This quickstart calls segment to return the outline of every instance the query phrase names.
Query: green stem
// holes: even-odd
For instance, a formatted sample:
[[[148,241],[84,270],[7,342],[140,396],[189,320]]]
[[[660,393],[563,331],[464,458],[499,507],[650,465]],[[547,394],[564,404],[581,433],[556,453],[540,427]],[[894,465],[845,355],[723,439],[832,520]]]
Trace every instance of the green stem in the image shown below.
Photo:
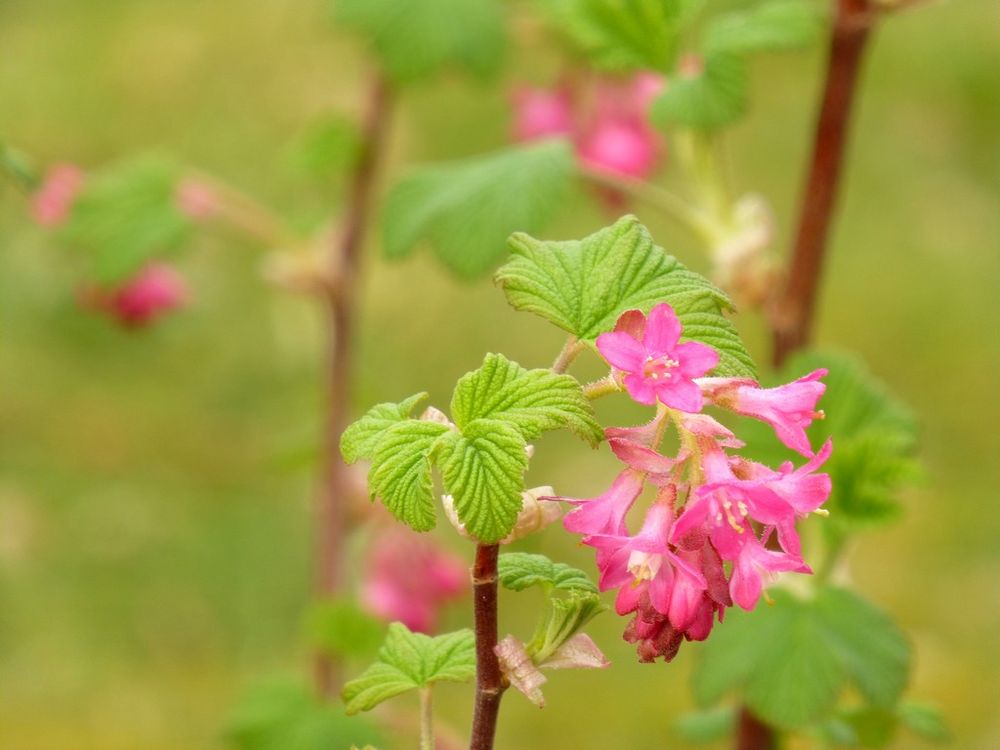
[[[575,336],[570,336],[559,353],[551,368],[555,373],[564,373],[575,359],[584,350],[584,345]]]
[[[426,686],[420,690],[420,750],[435,750],[435,743],[433,727],[432,702],[432,687]]]
[[[594,400],[610,394],[620,392],[621,388],[612,375],[606,377],[590,383],[583,387],[584,395],[590,400]]]

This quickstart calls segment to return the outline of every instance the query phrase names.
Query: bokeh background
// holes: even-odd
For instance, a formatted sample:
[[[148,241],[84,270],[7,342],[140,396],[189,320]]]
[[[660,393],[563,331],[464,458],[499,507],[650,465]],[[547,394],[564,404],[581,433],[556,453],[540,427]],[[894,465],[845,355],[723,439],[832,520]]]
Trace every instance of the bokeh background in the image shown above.
[[[239,692],[260,675],[305,668],[301,621],[310,570],[309,504],[322,398],[318,383],[322,339],[313,308],[262,283],[254,248],[218,237],[201,239],[182,265],[196,290],[193,307],[147,333],[125,333],[73,305],[74,259],[25,219],[23,199],[6,189],[0,199],[0,748],[16,750],[203,750],[222,747],[220,725]],[[819,318],[818,343],[857,350],[921,417],[927,477],[907,495],[904,522],[861,539],[850,560],[854,584],[897,618],[917,646],[917,666],[910,696],[939,703],[957,733],[956,748],[1000,748],[997,694],[1000,669],[1000,529],[997,374],[1000,370],[996,285],[1000,279],[1000,7],[992,0],[959,0],[929,5],[883,24],[870,52]],[[356,111],[366,72],[363,50],[330,25],[326,6],[316,0],[1,0],[0,5],[0,129],[7,138],[46,161],[71,160],[89,168],[137,150],[161,149],[219,174],[304,221],[338,196],[337,186],[313,184],[289,167],[286,146],[310,121],[332,110]],[[374,240],[367,257],[357,407],[427,389],[436,403],[446,404],[453,381],[493,349],[533,367],[550,362],[562,338],[538,319],[512,312],[488,280],[463,286],[423,254],[394,266],[380,260]],[[699,647],[688,645],[673,665],[641,666],[619,636],[623,621],[603,615],[593,632],[615,665],[606,673],[554,674],[543,712],[512,694],[504,704],[499,747],[684,747],[668,726],[690,703],[686,683]],[[754,112],[728,139],[735,183],[773,200],[785,239],[794,212],[823,55],[817,51],[757,60],[753,67]],[[388,180],[408,163],[488,151],[507,139],[509,87],[517,80],[546,81],[556,70],[556,56],[533,46],[514,51],[506,77],[490,85],[447,77],[404,93],[394,125]],[[613,475],[612,460],[555,435],[542,442],[529,481],[588,496]],[[593,203],[577,198],[546,235],[580,237],[610,220]],[[697,269],[707,266],[685,235],[648,209],[636,207],[661,243]],[[470,701],[460,686],[439,689],[442,719],[466,728]],[[589,566],[588,554],[555,529],[534,544],[555,556]],[[524,598],[505,600],[503,630],[529,628]],[[762,357],[768,348],[759,320],[744,315],[739,324]],[[465,623],[465,610],[454,610],[449,624]]]

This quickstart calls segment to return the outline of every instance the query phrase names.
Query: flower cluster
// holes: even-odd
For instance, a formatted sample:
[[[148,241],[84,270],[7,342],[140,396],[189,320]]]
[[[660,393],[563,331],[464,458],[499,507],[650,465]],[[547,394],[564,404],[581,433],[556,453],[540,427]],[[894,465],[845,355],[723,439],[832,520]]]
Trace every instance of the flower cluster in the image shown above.
[[[636,310],[623,313],[614,330],[597,338],[597,348],[612,366],[612,377],[639,403],[658,406],[655,418],[646,426],[607,429],[609,446],[625,467],[604,494],[592,499],[555,498],[576,506],[564,519],[566,529],[583,535],[583,543],[595,548],[602,590],[617,589],[616,610],[620,615],[635,614],[623,637],[636,644],[640,660],[673,659],[683,640],[704,640],[730,605],[753,609],[761,595],[764,582],[781,571],[811,572],[803,559],[795,521],[819,510],[831,492],[830,477],[816,471],[831,454],[830,441],[814,454],[804,429],[823,414],[815,408],[825,389],[822,369],[781,387],[766,389],[749,379],[703,377],[718,364],[718,352],[698,342],[680,342],[682,326],[671,306],[659,303],[647,316]],[[808,459],[799,469],[787,462],[776,470],[732,453],[744,445],[731,430],[703,411],[707,404],[768,422],[783,443]],[[631,535],[625,519],[647,484],[656,490],[639,532]],[[676,450],[666,456],[659,450],[670,428],[677,434]]]
[[[516,141],[528,141],[546,137],[565,136],[574,142],[578,158],[587,168],[630,178],[645,179],[655,171],[664,150],[663,142],[648,122],[648,107],[665,86],[664,78],[654,73],[643,72],[627,79],[598,78],[584,86],[567,83],[551,89],[522,87],[513,93],[514,115],[513,136]]]

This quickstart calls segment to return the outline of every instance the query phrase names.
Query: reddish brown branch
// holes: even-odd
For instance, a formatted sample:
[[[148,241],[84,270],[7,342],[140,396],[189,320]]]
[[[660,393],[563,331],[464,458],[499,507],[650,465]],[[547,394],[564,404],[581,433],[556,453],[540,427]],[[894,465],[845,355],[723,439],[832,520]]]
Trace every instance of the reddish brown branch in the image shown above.
[[[776,737],[772,729],[744,707],[740,709],[738,717],[736,750],[775,750],[777,746]]]
[[[377,75],[370,86],[368,102],[361,126],[361,152],[355,165],[346,202],[344,223],[331,248],[325,299],[330,339],[327,362],[327,415],[324,433],[322,481],[319,500],[316,560],[316,588],[319,598],[331,597],[341,589],[343,576],[343,552],[348,501],[352,494],[351,476],[340,455],[339,439],[350,418],[358,269],[374,195],[375,179],[384,151],[392,98],[391,91],[383,76]],[[316,665],[317,687],[322,695],[331,695],[338,681],[333,662],[327,656],[319,656]]]
[[[501,670],[495,651],[498,639],[497,610],[497,567],[499,546],[479,544],[476,549],[476,556],[472,574],[473,586],[477,670],[474,715],[469,750],[492,750],[501,698],[505,687]]]
[[[786,284],[775,305],[772,323],[774,334],[773,361],[779,367],[789,354],[805,345],[810,337],[820,278],[836,201],[848,132],[848,125],[856,93],[859,70],[874,14],[869,11],[868,0],[838,0],[832,35],[824,92],[815,135],[812,161],[804,192],[796,241]]]

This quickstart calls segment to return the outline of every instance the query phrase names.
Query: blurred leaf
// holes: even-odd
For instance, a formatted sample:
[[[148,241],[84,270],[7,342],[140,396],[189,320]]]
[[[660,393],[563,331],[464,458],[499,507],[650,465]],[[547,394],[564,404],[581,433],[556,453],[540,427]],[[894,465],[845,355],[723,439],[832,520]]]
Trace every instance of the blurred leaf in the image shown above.
[[[822,28],[823,16],[818,7],[808,0],[773,0],[743,11],[723,15],[714,19],[707,28],[703,48],[708,56],[723,53],[742,54],[800,49],[813,44],[817,39]]]
[[[687,713],[675,721],[673,725],[676,732],[686,741],[701,743],[716,741],[729,736],[732,731],[735,720],[734,709],[729,706]]]
[[[505,421],[518,428],[527,441],[536,438],[546,431],[565,427],[595,447],[603,438],[603,430],[596,421],[592,407],[575,378],[546,369],[528,370],[498,354],[489,353],[480,368],[463,376],[456,385],[451,402],[451,416],[461,430],[475,419],[484,418]]]
[[[744,61],[738,56],[720,53],[706,55],[701,71],[693,76],[675,75],[668,86],[652,105],[650,115],[652,121],[662,127],[677,126],[704,131],[718,130],[735,122],[745,113],[747,101],[747,75]]]
[[[522,507],[523,476],[528,464],[525,439],[517,428],[507,422],[491,419],[477,419],[465,426],[462,433],[447,432],[435,447],[435,457],[441,472],[445,491],[453,496],[455,509],[458,518],[472,536],[485,543],[494,543],[508,535],[513,528]]]
[[[552,561],[546,555],[517,552],[500,554],[498,565],[499,582],[503,587],[513,591],[522,591],[536,584],[547,589],[597,594],[598,590],[597,585],[583,571],[568,565]]]
[[[478,75],[488,74],[496,70],[502,58],[505,42],[503,10],[498,0],[334,0],[335,21],[362,35],[372,47],[387,74],[397,82],[411,82],[452,66],[465,68]]]
[[[360,140],[356,124],[344,116],[334,115],[314,124],[292,143],[290,155],[294,165],[302,171],[320,178],[335,176],[350,168],[357,160],[360,147]]]
[[[471,630],[466,629],[435,637],[409,631],[402,623],[391,623],[377,660],[361,676],[346,683],[342,692],[348,715],[368,710],[391,697],[441,681],[465,682],[475,676],[475,637]]]
[[[570,38],[589,58],[596,67],[620,71],[653,69],[666,72],[673,63],[679,33],[689,19],[696,4],[682,0],[546,0],[543,4],[552,17],[556,29]]]
[[[888,706],[897,699],[907,679],[910,655],[908,645],[896,626],[886,616],[850,592],[834,588],[824,588],[811,600],[801,600],[780,589],[773,590],[774,606],[758,606],[752,613],[733,609],[704,646],[702,660],[695,674],[695,695],[701,704],[711,704],[730,691],[738,691],[743,701],[765,721],[786,729],[799,728],[831,715],[846,680],[850,679],[868,699]]]
[[[924,704],[905,702],[898,707],[897,713],[902,724],[915,733],[934,742],[945,743],[953,740],[953,735],[940,712],[937,708]]]
[[[383,504],[396,518],[417,531],[428,531],[436,525],[435,501],[433,496],[430,455],[432,447],[443,434],[450,434],[446,425],[435,422],[410,419],[389,427],[379,438],[372,453],[372,462],[368,477],[370,491],[373,497],[379,497]]]
[[[383,623],[360,609],[354,601],[347,599],[318,602],[312,607],[308,619],[308,626],[312,642],[333,655],[350,658],[367,658],[373,656],[384,638],[386,629]]]
[[[186,238],[190,225],[175,205],[174,195],[178,172],[176,165],[167,159],[155,156],[145,156],[107,169],[88,178],[81,193],[75,201],[68,221],[61,233],[66,241],[87,254],[95,281],[111,284],[124,280],[150,259],[173,250]]]
[[[41,176],[27,155],[0,140],[0,172],[8,176],[20,187],[26,190],[33,190],[40,184]]]
[[[701,341],[719,351],[721,361],[713,373],[720,376],[756,377],[755,365],[735,329],[721,312],[731,305],[726,295],[703,277],[688,270],[675,259],[653,243],[648,231],[634,216],[625,216],[611,226],[581,240],[559,242],[538,240],[520,232],[509,238],[513,257],[495,275],[513,308],[536,313],[580,339],[592,341],[601,333],[612,329],[619,315],[629,309],[638,308],[646,312],[658,302],[670,302],[684,326],[684,339]]]
[[[866,748],[883,748],[889,745],[896,733],[898,722],[896,715],[892,712],[883,708],[875,707],[858,707],[841,712],[841,719],[852,728],[854,736],[854,743]]]
[[[570,145],[563,140],[550,140],[529,146],[509,148],[493,154],[417,169],[398,183],[389,194],[383,215],[384,254],[391,259],[407,256],[422,241],[427,241],[442,262],[461,277],[473,278],[491,270],[506,255],[505,239],[515,230],[536,231],[549,220],[567,190],[574,167],[574,159]]]
[[[888,616],[852,592],[834,587],[823,587],[813,603],[819,621],[825,632],[828,645],[837,656],[847,673],[863,695],[876,706],[890,707],[898,700],[908,680],[911,654],[909,645],[904,635]]]
[[[348,463],[353,463],[360,459],[371,459],[379,440],[387,429],[400,422],[409,419],[414,407],[421,401],[427,398],[427,393],[418,393],[399,403],[381,403],[374,406],[364,415],[346,428],[340,439],[340,447],[344,460]]]
[[[296,680],[270,680],[252,687],[234,709],[227,723],[225,733],[228,743],[239,750],[326,750],[346,747],[353,743],[381,742],[380,734],[364,719],[346,717],[340,709],[319,701],[309,689]]]

